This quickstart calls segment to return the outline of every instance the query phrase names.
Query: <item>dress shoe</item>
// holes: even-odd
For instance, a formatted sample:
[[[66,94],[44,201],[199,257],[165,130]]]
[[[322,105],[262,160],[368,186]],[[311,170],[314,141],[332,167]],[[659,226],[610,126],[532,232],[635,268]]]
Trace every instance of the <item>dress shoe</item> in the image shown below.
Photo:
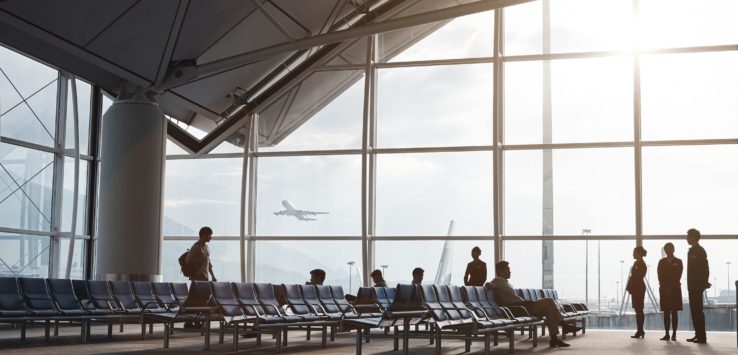
[[[698,339],[700,339],[696,336],[694,336],[694,337],[686,339],[687,342],[693,342]]]
[[[630,337],[632,338],[644,338],[645,332],[636,332],[635,334]]]
[[[558,339],[553,339],[549,341],[550,348],[551,347],[568,347],[571,345]]]
[[[663,341],[668,341],[670,340],[670,336],[668,334],[666,335],[661,338],[659,339]]]
[[[703,344],[707,343],[706,338],[698,338],[693,341],[693,343],[698,344]]]
[[[674,334],[676,333],[672,334],[671,339],[672,341],[676,341],[676,334]]]

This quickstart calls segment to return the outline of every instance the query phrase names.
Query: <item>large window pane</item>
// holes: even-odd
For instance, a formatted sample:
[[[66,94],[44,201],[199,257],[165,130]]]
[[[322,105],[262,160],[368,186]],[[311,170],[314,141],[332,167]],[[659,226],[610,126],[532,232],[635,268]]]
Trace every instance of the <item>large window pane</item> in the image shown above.
[[[80,239],[75,239],[74,254],[72,260],[70,279],[85,279],[86,242],[86,240]],[[60,264],[59,274],[61,277],[65,277],[69,250],[70,239],[66,238],[62,238],[60,241],[60,252],[59,256],[60,260]]]
[[[43,231],[49,231],[51,227],[52,207],[53,165],[53,154],[4,143],[1,143],[2,157],[0,157],[0,226],[13,228]]]
[[[310,279],[309,271],[315,269],[323,269],[326,273],[325,285],[339,285],[348,293],[355,293],[358,287],[362,285],[362,250],[360,241],[334,241],[313,240],[309,241],[258,241],[255,246],[256,256],[256,282],[263,282],[277,284],[303,284]],[[348,262],[355,262],[350,266]]]
[[[442,146],[467,145],[490,145],[492,141],[492,85],[493,73],[491,64],[462,65],[381,69],[378,74],[377,103],[377,146],[384,147]]]
[[[700,1],[680,0],[639,0],[641,31],[639,36],[642,47],[676,47],[733,44],[738,43],[738,28],[735,24],[735,16],[738,12],[738,2],[731,0],[704,0]]]
[[[218,281],[235,282],[241,282],[240,246],[240,242],[230,240],[226,241],[213,239],[208,245],[210,250],[210,261],[213,267],[213,271]],[[167,240],[163,242],[162,251],[162,268],[163,280],[167,282],[188,282],[189,279],[182,274],[178,259],[182,254],[192,247],[196,239],[189,241],[179,241]]]
[[[654,147],[644,147],[643,152],[643,226],[645,234],[684,234],[690,228],[696,228],[706,234],[738,234],[738,225],[735,204],[738,199],[738,147],[731,145],[718,146]]]
[[[422,241],[376,241],[375,246],[375,267],[381,270],[383,265],[386,266],[384,277],[388,285],[392,287],[398,283],[410,283],[412,279],[412,270],[417,267],[424,269],[424,276],[423,283],[430,284],[441,284],[464,285],[463,279],[467,264],[472,261],[471,249],[478,245],[482,250],[481,260],[487,263],[487,282],[494,277],[494,265],[493,256],[495,243],[491,240],[480,240],[476,241],[462,240],[424,240]]]
[[[71,232],[71,227],[74,197],[74,159],[69,157],[65,157],[62,211],[62,232]],[[81,160],[79,166],[79,180],[77,200],[77,218],[75,232],[78,235],[87,235],[87,201],[88,172],[89,162]]]
[[[199,229],[203,226],[210,226],[213,230],[215,236],[223,236],[227,235],[236,236],[240,235],[240,218],[242,159],[238,158],[218,159],[203,159],[171,160],[167,161],[166,172],[163,235],[188,235],[197,236]]]
[[[542,5],[542,1],[535,1],[507,7],[503,11],[504,17],[504,55],[511,55],[541,53],[543,49],[543,43],[542,38],[543,32]]]
[[[308,236],[361,236],[361,157],[356,155],[341,156],[263,157],[258,159],[257,235]],[[316,214],[308,212],[328,212]]]
[[[442,236],[447,234],[449,222],[455,220],[455,235],[491,235],[493,215],[492,152],[465,152],[460,153],[387,154],[377,156],[377,195],[376,234],[393,236],[404,235],[421,235]]]
[[[632,148],[599,148],[597,149],[559,149],[551,151],[551,204],[553,219],[552,230],[554,235],[579,235],[583,229],[590,229],[593,234],[605,235],[610,234],[633,235],[635,231],[633,153]],[[544,199],[544,194],[547,178],[544,168],[544,151],[505,151],[505,235],[542,235],[544,231],[543,215],[548,205]]]
[[[550,2],[551,52],[570,52],[626,49],[631,47],[632,31],[632,2],[620,0],[556,0]],[[528,18],[528,23],[542,20],[540,16]]]
[[[361,148],[364,99],[364,82],[361,71],[326,71],[313,74],[299,86],[295,88],[262,112],[259,117],[260,147],[260,151],[297,150],[356,149]]]
[[[0,233],[0,276],[7,277],[48,277],[49,261],[49,237],[45,237]]]
[[[379,58],[384,61],[388,59],[393,62],[481,57],[492,57],[493,51],[494,11],[489,11],[456,18],[446,23],[441,22],[418,26],[380,34],[379,39]]]
[[[505,63],[505,144],[529,144],[616,141],[633,140],[633,109],[632,60],[627,57],[608,58],[578,59],[551,61],[551,124],[550,141],[544,140],[545,92],[543,86],[544,80],[543,61],[524,62]]]
[[[642,75],[642,128],[644,140],[727,138],[738,138],[738,100],[738,68],[735,64],[738,60],[738,52],[718,52],[716,53],[703,53],[643,56],[641,61]]]

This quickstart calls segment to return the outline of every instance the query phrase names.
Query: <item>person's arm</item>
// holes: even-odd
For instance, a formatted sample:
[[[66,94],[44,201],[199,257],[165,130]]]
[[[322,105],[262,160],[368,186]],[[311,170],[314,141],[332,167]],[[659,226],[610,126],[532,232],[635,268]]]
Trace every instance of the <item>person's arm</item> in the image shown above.
[[[658,264],[657,269],[658,280],[659,284],[664,284],[666,281],[665,268],[664,266],[665,262],[663,258],[662,260],[660,260]]]
[[[681,277],[682,279],[683,269],[683,264],[681,260],[678,260],[678,266],[676,270],[675,280],[677,284],[680,283]]]
[[[212,281],[218,282],[213,272],[212,265],[209,261],[208,263],[208,269],[211,276]]]
[[[470,268],[470,264],[467,264],[467,266],[463,279],[464,285],[468,286],[469,284]]]
[[[703,275],[702,275],[704,282],[705,280],[705,284],[704,288],[706,289],[711,287],[712,286],[709,282],[709,264],[706,253],[703,252],[701,256],[702,256],[702,260],[700,260],[700,262],[703,266],[703,268],[701,268]]]
[[[486,263],[484,263],[483,262],[482,267],[483,280],[487,280],[487,274]]]

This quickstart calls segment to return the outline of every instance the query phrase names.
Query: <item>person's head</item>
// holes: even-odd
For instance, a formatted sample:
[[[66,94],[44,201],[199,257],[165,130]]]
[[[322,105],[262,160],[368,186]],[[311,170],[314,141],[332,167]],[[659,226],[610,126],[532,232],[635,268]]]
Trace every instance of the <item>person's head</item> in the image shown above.
[[[418,267],[412,270],[413,282],[417,284],[423,283],[422,282],[424,275],[424,271],[422,268]]]
[[[696,229],[692,228],[687,231],[687,240],[689,245],[697,245],[701,237],[701,236],[700,232]]]
[[[199,239],[205,242],[209,242],[212,238],[213,230],[209,227],[205,226],[201,228],[199,232]]]
[[[647,252],[642,246],[638,246],[634,248],[633,253],[633,258],[636,259],[646,257],[647,253]]]
[[[481,249],[477,246],[476,246],[472,249],[471,254],[472,258],[476,260],[477,259],[480,257],[481,253]]]
[[[370,274],[370,276],[375,284],[380,282],[384,281],[382,273],[380,270],[376,269]]]
[[[509,279],[511,275],[510,267],[509,266],[509,262],[502,260],[504,261],[500,261],[495,264],[495,268],[496,276],[506,279]]]
[[[670,257],[673,257],[675,251],[675,247],[674,246],[671,242],[667,242],[664,246],[663,248],[665,253]]]
[[[310,271],[310,284],[317,285],[322,285],[325,280],[326,276],[326,272],[324,270],[320,269],[315,269]]]

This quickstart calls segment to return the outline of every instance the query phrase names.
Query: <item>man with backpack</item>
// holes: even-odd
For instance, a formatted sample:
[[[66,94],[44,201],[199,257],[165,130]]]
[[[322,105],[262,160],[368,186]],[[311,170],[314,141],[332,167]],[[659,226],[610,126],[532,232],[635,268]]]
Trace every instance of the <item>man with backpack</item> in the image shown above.
[[[186,265],[183,265],[183,273],[193,281],[208,281],[208,274],[210,275],[212,281],[218,281],[214,275],[210,261],[210,252],[207,243],[209,243],[212,238],[212,229],[206,226],[200,229],[199,234],[199,240],[193,244],[187,253],[184,261]]]

